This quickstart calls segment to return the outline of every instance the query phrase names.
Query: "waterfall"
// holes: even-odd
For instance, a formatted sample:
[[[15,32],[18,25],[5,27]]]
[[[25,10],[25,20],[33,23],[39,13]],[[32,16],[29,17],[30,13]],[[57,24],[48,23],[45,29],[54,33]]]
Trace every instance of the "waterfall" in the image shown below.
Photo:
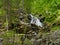
[[[29,23],[34,24],[38,26],[43,27],[43,25],[41,21],[36,17],[35,17],[31,14],[30,13],[31,18],[31,22]]]

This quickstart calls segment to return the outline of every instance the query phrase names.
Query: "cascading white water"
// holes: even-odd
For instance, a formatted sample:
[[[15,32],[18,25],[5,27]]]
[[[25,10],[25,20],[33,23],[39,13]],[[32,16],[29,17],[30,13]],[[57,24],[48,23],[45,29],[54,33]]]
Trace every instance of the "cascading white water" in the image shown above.
[[[29,23],[34,24],[38,26],[43,27],[43,25],[41,21],[36,17],[35,17],[31,14],[30,13],[31,18],[31,22]]]

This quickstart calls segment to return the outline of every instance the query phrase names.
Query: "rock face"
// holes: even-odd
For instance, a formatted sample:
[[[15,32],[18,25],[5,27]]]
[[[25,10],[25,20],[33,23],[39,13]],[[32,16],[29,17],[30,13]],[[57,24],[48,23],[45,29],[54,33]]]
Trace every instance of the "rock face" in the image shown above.
[[[60,30],[56,30],[58,31],[51,32],[47,34],[43,34],[41,40],[40,39],[41,45],[60,45]],[[39,40],[39,39],[38,38],[38,40]]]
[[[43,34],[41,38],[39,38],[35,36],[32,38],[31,39],[32,45],[60,45],[60,30],[59,30],[45,34]]]
[[[41,38],[37,37],[36,36],[36,35],[30,39],[28,40],[32,42],[30,43],[33,45],[60,45],[60,30],[57,30],[53,32],[52,31],[48,33],[44,33]]]

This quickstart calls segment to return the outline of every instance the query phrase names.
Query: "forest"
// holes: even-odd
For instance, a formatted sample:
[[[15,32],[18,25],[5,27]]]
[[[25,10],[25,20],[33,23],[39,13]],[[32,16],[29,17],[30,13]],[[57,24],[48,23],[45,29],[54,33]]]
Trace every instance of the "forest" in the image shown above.
[[[0,0],[0,45],[60,45],[60,0]]]

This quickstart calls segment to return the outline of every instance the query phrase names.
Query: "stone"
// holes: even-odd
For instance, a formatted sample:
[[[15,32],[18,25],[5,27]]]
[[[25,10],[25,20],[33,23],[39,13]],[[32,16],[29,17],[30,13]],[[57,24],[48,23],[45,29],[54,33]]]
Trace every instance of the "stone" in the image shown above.
[[[4,41],[3,40],[3,38],[0,38],[0,42]]]
[[[3,38],[0,38],[0,45],[4,45],[2,44]]]

